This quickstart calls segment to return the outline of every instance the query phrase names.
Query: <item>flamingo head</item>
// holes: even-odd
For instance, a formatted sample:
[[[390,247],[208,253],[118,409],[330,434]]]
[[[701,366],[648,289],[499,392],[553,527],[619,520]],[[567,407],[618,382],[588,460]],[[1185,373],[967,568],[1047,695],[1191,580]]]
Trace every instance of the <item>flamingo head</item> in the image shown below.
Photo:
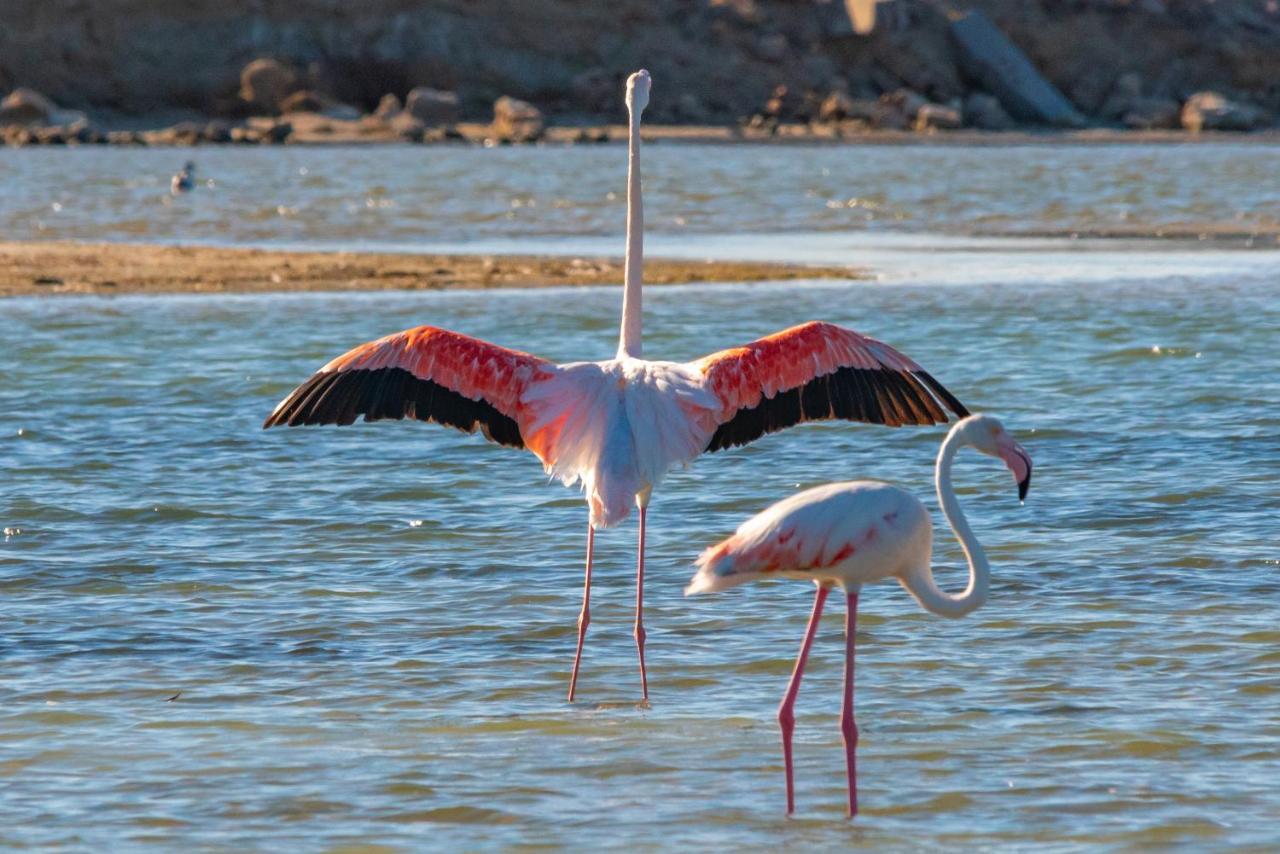
[[[628,109],[638,116],[648,104],[651,87],[651,77],[647,70],[642,69],[629,76],[626,86],[626,94],[625,98]]]
[[[997,418],[983,414],[975,414],[964,420],[958,427],[964,430],[970,444],[980,452],[1001,459],[1014,476],[1020,501],[1025,500],[1030,485],[1032,472],[1032,460],[1025,450],[1017,443]]]

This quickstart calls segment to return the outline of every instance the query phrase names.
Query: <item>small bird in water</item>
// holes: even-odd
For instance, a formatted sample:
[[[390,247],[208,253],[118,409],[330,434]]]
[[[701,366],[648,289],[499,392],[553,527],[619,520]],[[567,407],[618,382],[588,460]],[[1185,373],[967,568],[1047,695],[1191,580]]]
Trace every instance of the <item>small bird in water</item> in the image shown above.
[[[195,183],[194,177],[195,165],[193,161],[187,161],[181,171],[174,175],[171,180],[171,193],[175,195],[193,190]]]
[[[786,693],[778,711],[782,739],[788,816],[794,811],[792,748],[794,706],[805,666],[829,588],[839,586],[847,596],[845,678],[841,726],[845,749],[849,789],[848,816],[857,814],[855,749],[858,735],[853,713],[854,645],[858,596],[861,585],[894,577],[928,612],[955,619],[984,604],[990,575],[986,556],[962,514],[951,481],[952,463],[958,451],[967,446],[1002,460],[1014,476],[1020,501],[1026,497],[1033,467],[1029,456],[995,417],[976,413],[956,423],[942,445],[936,463],[935,477],[938,499],[946,519],[959,540],[969,564],[969,583],[963,594],[950,595],[937,588],[932,571],[932,523],[927,509],[916,497],[897,487],[872,480],[821,485],[781,501],[742,524],[733,536],[706,550],[697,561],[698,569],[685,594],[719,591],[751,580],[782,577],[813,581],[818,586],[813,610]]]

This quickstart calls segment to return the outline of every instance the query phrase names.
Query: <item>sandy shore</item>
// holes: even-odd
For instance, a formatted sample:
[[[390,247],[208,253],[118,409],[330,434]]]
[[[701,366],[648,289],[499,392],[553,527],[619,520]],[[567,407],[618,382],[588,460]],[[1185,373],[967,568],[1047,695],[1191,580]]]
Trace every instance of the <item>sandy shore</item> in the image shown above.
[[[226,248],[56,242],[4,242],[0,244],[0,296],[49,295],[76,293],[229,293],[381,290],[616,285],[622,281],[622,261],[616,258],[305,252]],[[645,282],[656,285],[699,282],[742,282],[822,278],[866,278],[866,271],[845,267],[789,265],[760,263],[645,259]]]

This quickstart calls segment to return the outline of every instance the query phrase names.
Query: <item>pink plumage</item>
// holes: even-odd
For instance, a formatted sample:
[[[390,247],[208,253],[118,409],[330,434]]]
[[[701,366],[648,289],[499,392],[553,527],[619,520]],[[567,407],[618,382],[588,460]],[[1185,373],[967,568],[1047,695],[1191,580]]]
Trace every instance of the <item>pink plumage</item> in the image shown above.
[[[845,691],[841,725],[845,743],[849,788],[849,815],[857,813],[855,745],[858,737],[852,711],[854,634],[858,596],[861,585],[894,577],[930,613],[959,618],[982,605],[987,597],[989,569],[984,552],[969,527],[951,485],[951,466],[958,449],[967,446],[1002,460],[1014,475],[1020,498],[1025,498],[1033,470],[1030,457],[994,417],[978,414],[955,424],[940,448],[935,470],[937,493],[944,514],[961,543],[969,562],[969,585],[959,596],[938,590],[931,571],[932,523],[925,505],[905,490],[876,480],[833,483],[806,490],[777,503],[744,522],[733,535],[702,552],[686,594],[720,591],[753,580],[782,577],[810,580],[818,586],[813,612],[778,716],[782,734],[788,815],[795,810],[791,739],[794,726],[793,706],[828,591],[835,585],[848,596]]]
[[[642,212],[639,173],[639,119],[651,85],[646,71],[628,80],[627,101],[631,113],[628,178],[628,220],[622,326],[617,357],[603,361],[560,364],[433,326],[421,326],[364,344],[328,363],[280,402],[263,425],[351,424],[361,414],[367,420],[413,418],[476,432],[503,445],[529,448],[552,476],[568,485],[581,484],[589,507],[588,566],[596,530],[624,521],[633,505],[639,506],[641,531],[637,572],[636,642],[641,659],[642,693],[647,697],[640,598],[643,581],[644,518],[652,491],[672,468],[688,464],[701,453],[739,445],[794,424],[834,418],[889,425],[946,423],[948,409],[963,417],[965,407],[915,362],[885,343],[828,323],[807,323],[690,363],[645,360],[641,355]],[[569,699],[573,694],[589,611],[585,596]]]

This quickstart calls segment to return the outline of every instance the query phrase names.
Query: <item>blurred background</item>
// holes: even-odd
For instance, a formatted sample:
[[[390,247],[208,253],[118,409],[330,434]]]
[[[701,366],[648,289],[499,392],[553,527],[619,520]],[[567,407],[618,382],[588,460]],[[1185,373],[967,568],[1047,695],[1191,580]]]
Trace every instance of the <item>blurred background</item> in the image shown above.
[[[0,93],[17,89],[0,110],[9,143],[106,141],[107,132],[168,127],[170,135],[146,141],[232,141],[233,131],[252,116],[322,116],[323,120],[247,130],[236,141],[282,141],[294,133],[383,133],[413,139],[463,122],[490,123],[497,138],[536,139],[544,125],[590,125],[621,120],[618,94],[625,74],[643,65],[653,71],[663,96],[654,99],[648,118],[658,123],[743,126],[772,133],[780,123],[818,123],[846,133],[870,128],[936,130],[1056,126],[1239,131],[1272,126],[1280,106],[1280,5],[1274,0],[765,0],[521,0],[371,0],[357,4],[333,0],[189,0],[124,0],[95,4],[74,0],[9,0],[0,6]]]

